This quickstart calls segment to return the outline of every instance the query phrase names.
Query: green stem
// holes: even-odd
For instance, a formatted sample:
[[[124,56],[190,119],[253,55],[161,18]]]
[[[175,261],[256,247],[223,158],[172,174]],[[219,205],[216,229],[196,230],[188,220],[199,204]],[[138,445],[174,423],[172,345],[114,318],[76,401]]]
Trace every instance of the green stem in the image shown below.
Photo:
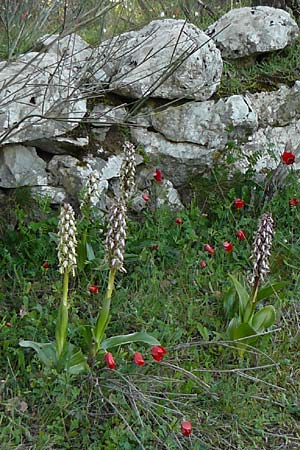
[[[56,348],[57,358],[59,358],[63,351],[66,340],[67,335],[68,319],[68,298],[69,276],[69,271],[65,270],[64,274],[63,283],[63,294],[61,303],[58,312],[56,327]]]
[[[257,294],[258,292],[260,279],[259,276],[256,276],[253,287],[251,302],[252,304],[252,310],[254,310],[256,304],[257,298]]]
[[[95,327],[94,328],[94,341],[92,344],[90,355],[90,360],[93,360],[100,346],[102,340],[109,321],[109,317],[111,301],[112,293],[113,292],[116,269],[111,269],[109,273],[109,277],[106,295],[103,305],[100,312],[99,312]]]

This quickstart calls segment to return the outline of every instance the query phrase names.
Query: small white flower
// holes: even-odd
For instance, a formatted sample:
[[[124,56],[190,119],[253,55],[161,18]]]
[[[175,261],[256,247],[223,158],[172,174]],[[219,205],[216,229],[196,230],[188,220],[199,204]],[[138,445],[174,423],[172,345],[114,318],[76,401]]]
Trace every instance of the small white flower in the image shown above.
[[[160,14],[160,18],[161,16],[162,18],[165,17],[165,12],[162,11]]]

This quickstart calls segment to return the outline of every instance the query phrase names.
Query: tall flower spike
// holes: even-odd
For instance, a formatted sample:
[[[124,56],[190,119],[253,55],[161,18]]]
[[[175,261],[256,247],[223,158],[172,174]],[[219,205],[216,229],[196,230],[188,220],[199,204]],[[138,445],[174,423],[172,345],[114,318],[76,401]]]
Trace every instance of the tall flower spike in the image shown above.
[[[75,274],[75,269],[77,265],[76,250],[77,243],[76,236],[76,228],[75,217],[73,209],[70,204],[64,204],[61,209],[58,227],[58,233],[59,239],[58,250],[59,270],[62,275],[66,271],[71,272],[74,277]]]
[[[113,269],[121,271],[126,272],[123,266],[124,260],[125,245],[126,235],[126,208],[122,200],[116,200],[109,211],[108,222],[109,223],[108,227],[105,244],[106,248],[106,255],[109,267]]]
[[[253,268],[252,273],[249,279],[251,285],[260,283],[270,271],[269,262],[269,258],[271,255],[271,250],[272,242],[274,231],[274,222],[272,217],[270,213],[264,213],[261,217],[259,223],[258,229],[254,237],[253,251],[251,257],[252,262],[253,260]]]
[[[126,205],[133,192],[135,184],[135,173],[136,169],[135,152],[135,147],[131,142],[126,141],[123,146],[124,151],[125,155],[120,171],[120,189],[121,195],[125,202]]]
[[[93,203],[94,203],[99,199],[100,193],[99,187],[100,179],[99,173],[96,171],[92,171],[89,175],[86,180],[84,188],[84,192],[82,200],[80,207],[80,209],[82,209],[87,206],[89,206]]]

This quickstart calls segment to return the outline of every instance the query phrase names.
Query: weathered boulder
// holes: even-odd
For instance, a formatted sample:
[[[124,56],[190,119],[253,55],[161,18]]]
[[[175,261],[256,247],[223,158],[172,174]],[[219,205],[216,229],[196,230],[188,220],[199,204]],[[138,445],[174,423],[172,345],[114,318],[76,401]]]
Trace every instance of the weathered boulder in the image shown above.
[[[259,121],[259,126],[263,127],[272,126],[278,127],[279,126],[285,126],[294,121],[300,119],[300,81],[296,81],[293,87],[291,88],[287,86],[283,85],[276,91],[255,93],[256,94],[249,94],[251,102],[258,115]]]
[[[238,160],[235,165],[238,170],[245,173],[247,169],[252,168],[258,173],[264,174],[271,170],[275,169],[281,162],[281,154],[286,150],[295,152],[295,148],[300,146],[300,122],[298,121],[286,126],[274,127],[268,126],[265,128],[260,128],[251,136],[249,138],[248,142],[241,146],[240,154]],[[296,163],[292,166],[299,171],[300,168],[300,163]]]
[[[264,6],[248,7],[233,9],[223,16],[206,30],[207,34],[212,37],[217,46],[221,51],[223,57],[232,59],[283,49],[293,41],[299,34],[299,29],[296,23],[286,11],[280,9]]]
[[[7,145],[0,149],[0,187],[7,188],[15,188],[25,186],[47,185],[46,162],[37,155],[35,148],[31,147],[26,147],[22,145]]]
[[[25,142],[32,140],[62,135],[74,128],[86,113],[86,100],[82,98],[75,84],[72,83],[72,72],[68,69],[61,67],[56,58],[53,54],[41,54],[32,52],[22,56],[17,61],[10,63],[0,62],[0,143]]]
[[[169,180],[173,183],[175,187],[180,186],[187,182],[191,175],[205,172],[206,169],[212,165],[213,161],[214,150],[210,150],[203,146],[184,142],[171,142],[166,139],[159,133],[152,132],[142,128],[133,128],[132,135],[135,141],[143,145],[145,152],[151,160],[153,164],[158,163]]]
[[[194,26],[182,20],[167,19],[153,21],[139,31],[126,34],[125,39],[119,38],[121,45],[120,49],[117,48],[118,40],[112,41],[115,51],[111,51],[109,63],[102,65],[102,70],[107,73],[110,83],[110,88],[116,92],[129,97],[138,98],[146,96],[170,99],[183,98],[205,100],[211,97],[219,85],[223,66],[221,55],[214,43],[205,33]]]
[[[48,53],[52,53],[64,67],[68,67],[72,70],[77,69],[83,70],[86,65],[88,68],[93,59],[93,50],[78,34],[73,33],[62,38],[59,37],[59,34],[48,34],[41,37],[37,42],[36,46],[39,51],[44,51]]]
[[[257,115],[251,103],[250,99],[245,96],[239,95],[234,95],[225,99],[221,99],[217,102],[212,101],[198,102],[192,102],[173,107],[169,107],[163,111],[154,111],[151,117],[153,128],[161,133],[168,139],[175,142],[188,142],[204,146],[208,149],[212,149],[219,150],[224,149],[228,141],[238,138],[239,142],[246,141],[248,135],[252,133],[258,126]]]

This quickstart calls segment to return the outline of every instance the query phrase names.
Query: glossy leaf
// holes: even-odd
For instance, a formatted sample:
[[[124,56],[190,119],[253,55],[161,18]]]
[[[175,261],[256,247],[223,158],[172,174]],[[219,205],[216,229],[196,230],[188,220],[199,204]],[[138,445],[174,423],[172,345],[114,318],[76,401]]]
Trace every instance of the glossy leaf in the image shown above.
[[[232,318],[238,311],[238,299],[235,288],[231,287],[225,294],[223,298],[223,305],[225,314],[227,318]]]
[[[106,339],[101,343],[100,347],[104,350],[106,350],[113,347],[132,343],[137,342],[142,342],[152,346],[159,345],[160,345],[160,342],[152,336],[145,332],[135,332],[137,333],[133,333],[125,335],[120,335],[116,336]]]
[[[273,325],[276,319],[276,313],[275,308],[271,305],[269,305],[262,308],[254,314],[252,321],[252,325],[258,333],[259,332],[263,331],[270,327],[272,325]]]
[[[281,289],[286,286],[287,282],[283,281],[281,282],[275,283],[260,289],[259,290],[257,294],[257,299],[256,301],[258,302],[268,298],[272,295],[277,291]]]
[[[243,317],[247,304],[249,300],[249,295],[247,291],[243,285],[231,274],[228,275],[231,279],[233,283],[235,289],[238,295],[239,301],[239,310],[241,317]]]
[[[95,259],[95,255],[92,247],[91,244],[87,243],[86,244],[86,256],[88,261],[93,261]]]
[[[37,354],[39,358],[47,367],[51,367],[57,363],[56,350],[56,348],[55,343],[37,343],[39,342],[21,340],[19,343],[20,346],[26,348],[32,348]]]
[[[228,334],[231,340],[235,340],[242,339],[244,338],[253,336],[254,338],[252,341],[254,342],[256,333],[255,329],[252,327],[247,323],[240,323],[240,322],[239,318],[233,318],[229,324],[228,329]],[[243,340],[244,343],[248,343],[251,341],[247,339],[248,340]]]

